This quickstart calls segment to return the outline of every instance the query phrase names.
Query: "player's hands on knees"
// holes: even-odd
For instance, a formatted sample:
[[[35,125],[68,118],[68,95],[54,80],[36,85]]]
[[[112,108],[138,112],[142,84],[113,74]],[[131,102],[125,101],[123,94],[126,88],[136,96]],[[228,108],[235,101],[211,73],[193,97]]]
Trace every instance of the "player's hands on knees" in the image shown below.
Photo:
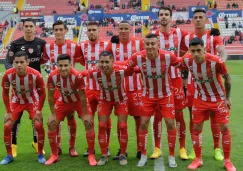
[[[225,105],[229,110],[231,107],[231,102],[232,104],[231,99],[232,98],[225,98]]]
[[[8,122],[9,120],[13,121],[12,114],[13,113],[6,113],[4,117],[4,123]]]
[[[82,117],[82,118],[84,125],[91,126],[93,125],[93,119],[92,115],[84,114]]]
[[[36,114],[34,118],[34,121],[39,121],[37,122],[43,123],[43,121],[42,112],[38,110],[37,109]]]

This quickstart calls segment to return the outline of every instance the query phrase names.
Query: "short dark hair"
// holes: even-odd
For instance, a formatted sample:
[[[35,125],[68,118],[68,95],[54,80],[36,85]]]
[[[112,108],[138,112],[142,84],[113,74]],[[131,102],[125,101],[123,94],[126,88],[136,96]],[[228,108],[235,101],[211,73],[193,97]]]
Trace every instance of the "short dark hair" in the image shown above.
[[[147,38],[158,38],[155,34],[151,33],[149,33],[144,37]]]
[[[160,10],[168,10],[170,12],[170,16],[172,16],[172,9],[170,7],[164,6],[162,7],[160,7],[158,12],[158,16],[159,16]]]
[[[23,26],[25,23],[26,22],[32,22],[36,27],[36,23],[35,20],[31,18],[28,18],[23,21]]]
[[[66,24],[65,25],[64,21],[60,20],[56,20],[58,21],[54,22],[52,26],[52,27],[54,31],[54,27],[57,25],[63,25],[65,30],[68,30],[68,28]]]
[[[23,57],[24,56],[26,60],[28,60],[28,56],[26,52],[24,51],[19,51],[14,54],[14,59],[17,57]]]
[[[118,24],[129,24],[130,25],[129,21],[127,20],[123,20]]]
[[[59,62],[61,60],[68,60],[71,64],[71,59],[70,55],[66,54],[62,54],[57,57],[57,62]]]
[[[88,26],[93,25],[97,25],[95,26],[99,27],[99,24],[95,21],[89,21],[87,25]]]
[[[199,9],[195,9],[193,12],[193,16],[195,13],[201,12],[205,14],[206,14],[206,11],[204,9],[200,8],[197,8]]]
[[[196,37],[192,39],[189,44],[189,47],[193,46],[202,45],[200,46],[204,47],[204,43],[203,40],[197,37]]]
[[[103,56],[109,56],[111,60],[112,59],[114,58],[114,57],[112,53],[108,51],[104,51],[100,53],[99,58],[99,59]]]

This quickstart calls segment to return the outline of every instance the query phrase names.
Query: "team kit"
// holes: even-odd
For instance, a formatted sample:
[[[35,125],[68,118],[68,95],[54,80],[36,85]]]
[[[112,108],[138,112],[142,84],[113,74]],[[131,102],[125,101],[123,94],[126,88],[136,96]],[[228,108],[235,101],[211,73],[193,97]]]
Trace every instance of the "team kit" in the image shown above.
[[[171,26],[172,10],[167,7],[162,7],[158,12],[158,18],[160,25],[158,29],[147,34],[143,39],[130,36],[131,26],[128,21],[120,21],[118,28],[118,36],[112,37],[111,42],[99,39],[99,25],[92,20],[87,23],[87,33],[88,40],[79,44],[64,39],[68,29],[64,22],[59,20],[53,24],[54,41],[48,42],[34,36],[36,25],[34,20],[30,18],[24,20],[24,36],[14,41],[9,45],[5,63],[6,70],[2,79],[2,95],[6,111],[4,118],[4,139],[7,155],[0,163],[4,165],[11,163],[17,155],[17,135],[23,111],[27,111],[33,127],[33,141],[32,146],[37,150],[37,160],[40,164],[51,165],[58,161],[62,151],[60,143],[61,139],[61,123],[66,117],[69,133],[69,153],[72,158],[78,156],[75,146],[77,125],[74,113],[78,113],[78,118],[82,120],[85,128],[87,145],[87,151],[83,154],[88,160],[90,166],[99,166],[107,164],[110,154],[109,147],[111,142],[110,137],[112,124],[110,116],[113,112],[117,119],[117,134],[119,145],[119,151],[113,159],[118,161],[120,165],[127,165],[128,126],[127,121],[129,115],[134,118],[136,138],[136,149],[135,153],[138,160],[137,167],[142,167],[148,162],[147,149],[148,126],[152,115],[154,119],[153,126],[154,150],[151,159],[158,159],[161,155],[161,138],[162,120],[164,119],[167,129],[168,149],[168,165],[172,168],[178,167],[175,158],[175,149],[177,136],[179,141],[179,157],[184,160],[191,159],[192,163],[188,167],[191,171],[203,166],[202,151],[202,133],[204,121],[210,120],[213,142],[214,158],[219,161],[223,161],[224,168],[228,171],[237,171],[230,159],[231,145],[231,137],[229,125],[229,118],[231,103],[230,93],[231,89],[231,79],[225,63],[227,56],[220,34],[216,29],[207,30],[205,26],[207,19],[205,9],[195,9],[192,21],[195,27],[194,33],[190,33]],[[46,99],[51,112],[47,121],[48,128],[47,133],[51,150],[50,158],[45,160],[44,153],[45,132],[43,124],[42,110]],[[187,107],[190,114],[190,135],[193,148],[190,154],[187,154],[186,143],[186,126],[183,111]],[[98,116],[98,142],[100,146],[101,155],[97,162],[95,156],[95,137],[94,118],[96,111]],[[45,70],[49,73],[46,84],[41,74],[41,63],[50,68]],[[84,65],[84,70],[80,71],[74,68],[78,64]],[[222,139],[222,154],[220,147],[220,139]]]

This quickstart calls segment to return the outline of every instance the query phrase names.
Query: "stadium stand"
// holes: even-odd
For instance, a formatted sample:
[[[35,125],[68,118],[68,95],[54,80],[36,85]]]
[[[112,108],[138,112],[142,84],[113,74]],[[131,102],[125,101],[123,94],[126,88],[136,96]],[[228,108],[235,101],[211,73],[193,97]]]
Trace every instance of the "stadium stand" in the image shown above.
[[[238,10],[243,9],[243,1],[241,0],[231,0],[233,1],[225,0],[221,0],[220,3],[217,3],[217,9],[222,10]],[[238,5],[234,7],[233,3],[234,5],[234,3]]]
[[[162,0],[151,0],[150,2],[150,6],[157,7],[164,6],[161,4],[164,4],[166,6],[170,6],[172,8],[173,4],[175,7],[176,8],[172,10],[182,11],[183,8],[185,12],[186,11],[187,11],[188,6],[199,5],[205,5],[205,1],[203,0],[194,1],[188,0],[164,0],[166,1]]]
[[[57,14],[73,14],[74,12],[74,8],[77,8],[76,5],[73,5],[69,6],[67,0],[43,0],[39,1],[33,0],[26,0],[26,2],[23,8],[23,10],[41,10],[41,12],[45,15],[52,15],[55,10]]]
[[[15,5],[16,0],[15,2],[15,0],[10,0],[8,1],[0,1],[0,7],[2,11],[2,9],[8,11],[14,10],[13,9]]]

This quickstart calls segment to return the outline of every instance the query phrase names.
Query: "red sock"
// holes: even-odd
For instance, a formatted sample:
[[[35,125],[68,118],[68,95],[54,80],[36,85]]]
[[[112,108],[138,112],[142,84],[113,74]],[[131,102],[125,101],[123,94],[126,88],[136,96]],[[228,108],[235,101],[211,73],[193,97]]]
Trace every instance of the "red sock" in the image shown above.
[[[77,127],[76,120],[73,116],[73,119],[67,120],[68,122],[69,136],[69,147],[73,147],[75,146],[76,138],[76,133]]]
[[[197,158],[201,159],[202,157],[202,131],[198,131],[194,130],[192,136],[193,142],[192,140],[193,144],[193,147]]]
[[[119,127],[119,123],[117,123],[117,130],[118,142],[120,146],[120,140],[119,142],[120,138],[120,134]]]
[[[160,110],[159,106],[158,108],[157,106],[155,109],[154,117],[153,128],[154,132],[153,133],[155,145],[155,147],[160,148],[161,141],[162,129],[162,116]]]
[[[38,154],[43,154],[43,150],[45,138],[45,133],[44,129],[43,124],[39,123],[41,122],[35,121],[34,126],[35,129],[37,133],[38,150]]]
[[[61,146],[60,142],[61,144],[61,132],[62,128],[62,124],[60,121],[60,123],[57,127],[56,131],[57,135],[57,146],[60,147]]]
[[[141,153],[144,155],[146,155],[147,140],[148,134],[148,130],[143,130],[139,129],[138,135],[139,139],[139,149],[141,149]]]
[[[107,148],[106,150],[107,146],[107,134],[106,136],[107,128],[107,123],[103,122],[99,122],[99,129],[98,138],[101,150],[102,155],[106,155],[107,153]]]
[[[137,147],[137,151],[140,151],[139,147],[139,143],[138,132],[140,125],[140,117],[138,116],[134,116],[135,124],[136,126],[135,130],[136,128],[136,133]]]
[[[109,118],[107,126],[107,148],[109,148],[110,139],[112,126],[112,120],[113,119]]]
[[[186,132],[186,127],[184,119],[183,113],[181,110],[180,112],[176,112],[175,116],[176,122],[177,132],[179,139],[180,144],[180,148],[185,148],[185,144]]]
[[[220,132],[222,133],[222,144],[224,155],[224,159],[226,160],[230,160],[231,144],[231,136],[229,128],[228,130]]]
[[[54,131],[48,131],[48,136],[51,149],[53,155],[54,155],[58,156],[57,141],[56,143],[57,137],[57,131],[56,130]]]
[[[214,144],[214,149],[216,148],[220,148],[220,130],[219,126],[216,121],[215,118],[215,116],[211,117],[210,116],[211,122],[211,128]]]
[[[127,147],[128,139],[127,124],[126,122],[119,122],[119,126],[117,127],[119,127],[120,135],[120,140],[119,138],[120,144],[120,153],[125,155]]]
[[[11,124],[9,124],[5,123],[4,126],[4,141],[7,153],[9,154],[7,155],[13,156],[12,153],[12,148],[11,133],[13,125]]]
[[[175,147],[176,143],[176,129],[172,129],[174,130],[167,130],[167,135],[169,148],[170,156],[174,156]]]
[[[193,128],[192,115],[192,108],[190,107],[188,107],[190,115],[190,124],[189,122],[190,126],[190,130],[191,140],[193,143],[192,136],[193,132]]]
[[[86,136],[88,147],[88,155],[90,155],[94,154],[94,150],[95,140],[95,132],[93,131],[86,131]]]

